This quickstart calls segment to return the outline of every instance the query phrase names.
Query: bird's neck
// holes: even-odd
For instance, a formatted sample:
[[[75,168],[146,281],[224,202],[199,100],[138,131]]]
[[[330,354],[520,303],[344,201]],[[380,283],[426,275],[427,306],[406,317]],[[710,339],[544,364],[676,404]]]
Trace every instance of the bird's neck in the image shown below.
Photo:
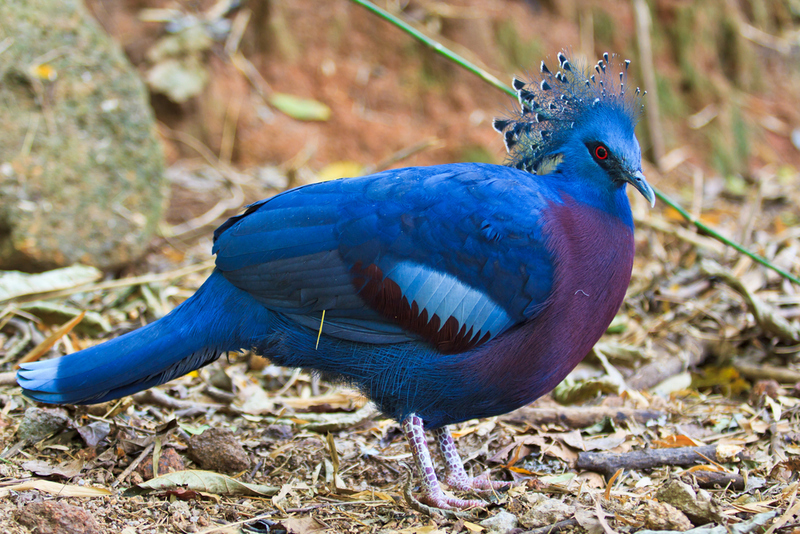
[[[566,197],[578,205],[594,208],[602,212],[610,219],[617,219],[632,229],[633,222],[630,204],[627,194],[627,189],[625,184],[614,183],[603,177],[607,184],[604,188],[587,184],[582,180],[564,180],[556,183],[556,187],[559,191],[559,197]]]

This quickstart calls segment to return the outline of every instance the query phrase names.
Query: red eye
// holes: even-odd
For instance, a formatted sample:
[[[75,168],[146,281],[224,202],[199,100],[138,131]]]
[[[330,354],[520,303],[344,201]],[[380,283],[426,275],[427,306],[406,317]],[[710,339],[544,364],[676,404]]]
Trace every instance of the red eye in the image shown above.
[[[599,145],[595,148],[594,153],[595,157],[599,160],[605,160],[609,157],[609,153],[607,149],[604,145]]]

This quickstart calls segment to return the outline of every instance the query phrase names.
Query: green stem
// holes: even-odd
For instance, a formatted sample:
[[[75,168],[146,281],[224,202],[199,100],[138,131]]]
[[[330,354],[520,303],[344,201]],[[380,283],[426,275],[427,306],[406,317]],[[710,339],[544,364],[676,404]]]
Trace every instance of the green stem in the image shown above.
[[[350,0],[354,3],[363,7],[401,29],[438,53],[457,64],[466,70],[476,75],[496,88],[507,93],[516,98],[517,96],[516,92],[487,71],[474,64],[467,59],[427,36],[407,23],[383,9],[377,6],[369,0]]]
[[[365,8],[401,29],[438,53],[502,91],[516,98],[517,94],[514,90],[501,82],[494,76],[478,66],[429,37],[394,15],[377,6],[369,0],[351,0],[352,2]],[[660,200],[677,211],[688,222],[700,230],[726,245],[731,247],[796,284],[800,285],[800,278],[796,277],[771,263],[765,258],[748,250],[741,245],[725,237],[712,228],[691,216],[692,215],[661,191],[654,187],[655,194]]]
[[[677,211],[684,219],[697,228],[711,236],[724,244],[733,248],[738,251],[796,284],[800,285],[800,279],[786,271],[771,263],[765,258],[745,248],[741,245],[727,238],[695,218],[682,207],[663,193],[654,188],[655,193],[660,200]]]

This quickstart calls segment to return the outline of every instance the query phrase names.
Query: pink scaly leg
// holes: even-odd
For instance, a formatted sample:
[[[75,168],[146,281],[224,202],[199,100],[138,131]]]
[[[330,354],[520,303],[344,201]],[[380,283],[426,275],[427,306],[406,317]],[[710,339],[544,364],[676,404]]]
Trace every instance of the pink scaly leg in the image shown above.
[[[462,509],[486,505],[482,500],[468,500],[450,497],[446,496],[440,486],[435,473],[434,467],[425,437],[422,419],[414,414],[410,414],[402,423],[403,431],[409,444],[420,475],[422,494],[420,501],[433,507],[445,509]]]
[[[452,488],[465,491],[472,490],[494,490],[507,488],[509,484],[506,482],[494,481],[489,480],[487,476],[472,477],[467,474],[464,468],[463,463],[457,451],[454,441],[450,432],[445,426],[434,430],[433,433],[436,438],[446,466],[445,482]]]

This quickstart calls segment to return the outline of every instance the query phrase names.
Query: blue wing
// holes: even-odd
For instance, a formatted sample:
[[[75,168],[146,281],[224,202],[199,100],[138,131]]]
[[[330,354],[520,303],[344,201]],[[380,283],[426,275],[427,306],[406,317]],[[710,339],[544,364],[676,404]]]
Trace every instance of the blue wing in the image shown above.
[[[296,189],[250,206],[245,213],[229,220],[214,233],[218,267],[226,279],[268,307],[303,325],[317,330],[325,309],[324,334],[343,339],[374,343],[393,343],[418,339],[430,341],[442,352],[461,352],[482,343],[534,315],[551,294],[554,265],[542,231],[544,207],[556,196],[528,173],[494,165],[460,164],[393,170],[366,177],[327,182]]]

